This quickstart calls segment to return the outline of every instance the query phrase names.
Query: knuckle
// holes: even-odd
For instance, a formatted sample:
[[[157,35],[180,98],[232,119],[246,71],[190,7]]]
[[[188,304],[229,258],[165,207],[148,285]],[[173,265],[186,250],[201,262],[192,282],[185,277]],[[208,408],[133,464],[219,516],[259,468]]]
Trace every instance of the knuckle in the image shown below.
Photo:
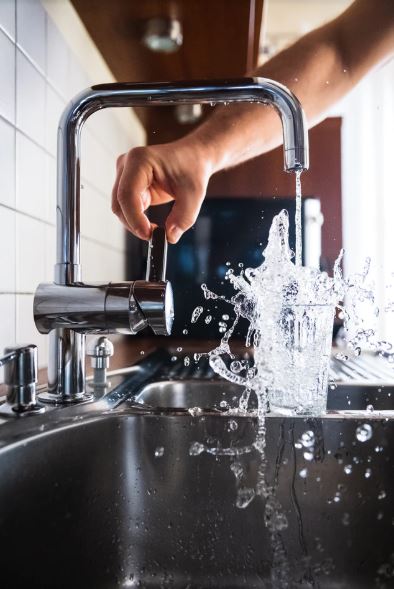
[[[118,156],[116,160],[116,166],[118,167],[123,164],[125,156],[125,154],[122,154]]]
[[[132,161],[133,162],[139,162],[146,157],[147,148],[143,146],[138,146],[133,148],[127,153],[126,158],[128,162]]]

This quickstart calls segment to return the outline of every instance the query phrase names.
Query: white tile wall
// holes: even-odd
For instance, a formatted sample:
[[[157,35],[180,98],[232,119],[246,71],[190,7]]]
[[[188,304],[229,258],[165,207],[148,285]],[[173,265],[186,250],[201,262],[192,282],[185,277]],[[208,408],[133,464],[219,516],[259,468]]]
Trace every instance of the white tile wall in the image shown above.
[[[16,7],[16,30],[17,44],[43,73],[45,73],[46,67],[46,14],[44,9],[39,0],[17,0]]]
[[[15,292],[16,282],[16,256],[15,252],[16,234],[16,214],[14,210],[2,207],[0,209],[0,221],[1,225],[0,238],[0,265],[2,277],[2,291],[11,293]]]
[[[0,348],[2,352],[6,346],[14,344],[16,341],[16,294],[0,294]],[[0,376],[1,380],[3,376],[3,372],[1,368]]]
[[[15,34],[16,30],[15,23],[15,13],[16,9],[15,4],[15,0],[1,0],[0,5],[0,26],[10,37],[13,41],[15,38]]]
[[[39,347],[39,365],[46,365],[47,337],[39,335],[34,326],[32,310],[34,290],[39,282],[52,280],[55,260],[56,166],[57,125],[62,111],[70,98],[90,84],[104,81],[89,79],[89,68],[84,69],[64,37],[44,9],[39,0],[0,0],[0,352],[7,345],[17,342],[36,343]],[[111,212],[110,200],[115,171],[115,157],[134,144],[131,123],[129,129],[123,128],[112,111],[93,115],[84,129],[81,173],[83,188],[81,192],[82,209],[81,214],[83,276],[85,280],[124,280],[125,256],[125,237],[123,229]]]
[[[0,114],[14,124],[15,118],[15,47],[13,43],[1,29],[0,32]]]
[[[4,204],[11,207],[15,207],[15,128],[5,120],[0,118],[0,135],[1,139],[0,158],[0,176],[1,180],[0,189],[0,203]]]
[[[48,84],[46,86],[46,117],[45,132],[46,130],[45,145],[46,149],[54,156],[56,156],[57,144],[57,130],[59,121],[62,113],[66,105],[66,101]]]
[[[16,213],[16,291],[19,293],[33,293],[37,285],[42,281],[45,276],[46,264],[46,236],[45,225],[41,222],[26,215]]]
[[[67,96],[70,91],[68,77],[70,57],[70,52],[66,42],[59,32],[56,26],[49,17],[47,20],[47,44],[51,49],[47,53],[47,76],[48,80],[61,96]]]
[[[45,79],[21,51],[17,50],[16,61],[16,126],[42,146],[45,146]]]
[[[16,178],[16,209],[23,212],[46,221],[48,214],[47,196],[46,185],[46,175],[47,155],[43,149],[19,131],[16,132],[16,167],[18,172]]]

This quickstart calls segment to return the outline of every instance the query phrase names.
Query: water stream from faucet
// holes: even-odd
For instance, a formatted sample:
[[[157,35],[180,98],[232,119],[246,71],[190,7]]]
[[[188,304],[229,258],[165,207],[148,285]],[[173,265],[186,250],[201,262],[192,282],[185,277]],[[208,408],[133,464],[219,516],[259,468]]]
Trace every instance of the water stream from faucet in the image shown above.
[[[296,241],[295,250],[296,248],[296,265],[301,267],[302,263],[302,199],[301,176],[301,170],[296,171],[296,208],[295,219]]]

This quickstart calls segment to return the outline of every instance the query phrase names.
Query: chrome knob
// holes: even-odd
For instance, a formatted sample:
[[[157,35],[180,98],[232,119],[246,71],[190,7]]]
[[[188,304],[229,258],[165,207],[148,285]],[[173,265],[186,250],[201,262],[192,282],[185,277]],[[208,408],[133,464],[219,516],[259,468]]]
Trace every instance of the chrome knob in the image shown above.
[[[6,402],[0,406],[0,414],[8,416],[13,415],[21,415],[42,413],[45,409],[42,405],[36,402],[37,368],[37,346],[31,344],[27,345],[8,347],[4,351],[5,355],[0,360],[0,366],[5,366],[4,375],[4,382],[7,388],[7,393]]]
[[[88,344],[87,350],[87,354],[91,359],[91,365],[93,369],[93,384],[104,386],[107,384],[107,377],[106,373],[109,366],[110,357],[112,357],[114,353],[114,347],[111,341],[105,337],[99,337]]]

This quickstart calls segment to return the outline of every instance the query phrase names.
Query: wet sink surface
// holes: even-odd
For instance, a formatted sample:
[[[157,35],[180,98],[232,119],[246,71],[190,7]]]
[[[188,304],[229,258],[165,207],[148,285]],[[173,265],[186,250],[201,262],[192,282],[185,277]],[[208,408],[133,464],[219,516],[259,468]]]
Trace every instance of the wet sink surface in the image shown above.
[[[31,427],[31,433],[0,449],[0,504],[1,578],[4,587],[76,588],[155,587],[197,588],[278,588],[282,585],[270,582],[273,554],[272,540],[264,524],[264,501],[258,496],[243,510],[236,506],[237,484],[231,465],[237,462],[243,470],[242,486],[254,487],[260,457],[256,450],[238,457],[213,455],[208,452],[190,456],[189,450],[196,441],[213,450],[223,447],[242,448],[255,440],[257,422],[253,418],[210,414],[194,417],[188,414],[135,415],[126,407],[111,413],[76,419],[63,411],[60,425],[47,424],[48,417],[34,418],[37,428]],[[392,586],[390,562],[393,550],[393,477],[394,421],[366,416],[362,418],[334,417],[322,419],[267,417],[268,479],[277,487],[276,496],[289,523],[277,536],[283,548],[281,568],[289,582],[282,587],[319,587],[323,589],[361,589]],[[305,430],[312,430],[316,436],[315,461],[307,461],[295,444]],[[355,436],[357,425],[371,424],[372,438],[362,444]],[[345,466],[351,464],[351,473],[346,475]],[[306,468],[306,479],[298,474]]]
[[[221,404],[226,404],[230,407],[237,407],[243,391],[242,387],[220,380],[202,380],[195,379],[180,381],[162,380],[148,384],[141,389],[136,396],[136,400],[157,407],[190,408],[196,407],[205,408],[213,408],[223,411]],[[327,411],[366,411],[369,406],[375,411],[390,411],[394,409],[394,386],[358,385],[339,384],[329,388],[327,395]],[[250,398],[252,408],[257,407],[253,393]]]

